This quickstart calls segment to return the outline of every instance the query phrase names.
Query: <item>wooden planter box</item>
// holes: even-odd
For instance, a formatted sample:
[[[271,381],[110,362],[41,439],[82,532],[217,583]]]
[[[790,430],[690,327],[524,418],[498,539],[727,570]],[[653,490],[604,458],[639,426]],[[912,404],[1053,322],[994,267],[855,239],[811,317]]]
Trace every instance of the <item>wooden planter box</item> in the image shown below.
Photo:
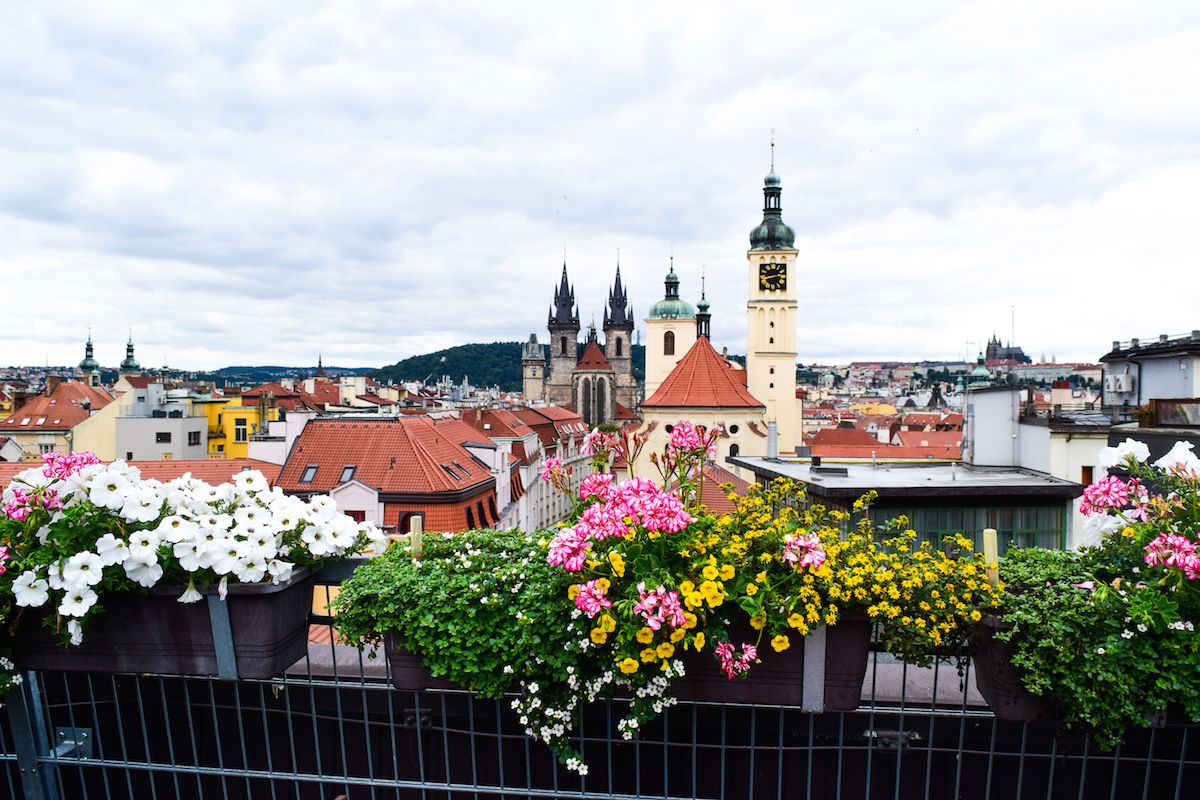
[[[25,616],[14,639],[14,660],[21,669],[73,672],[152,673],[182,675],[218,675],[218,663],[207,599],[186,605],[177,601],[184,587],[155,587],[146,594],[120,593],[101,598],[105,613],[85,626],[82,645],[64,647],[42,623],[43,617]],[[307,654],[307,624],[313,581],[310,571],[298,570],[287,585],[230,583],[226,596],[239,678],[265,679],[276,676]],[[215,587],[204,594],[216,594]]]
[[[760,649],[761,663],[753,666],[745,678],[730,680],[720,669],[710,647],[699,653],[690,651],[682,656],[687,671],[685,677],[673,683],[671,693],[681,701],[803,706],[804,638],[793,637],[794,644],[786,651],[778,654],[767,645]],[[825,709],[831,711],[849,711],[858,707],[867,666],[871,624],[865,617],[851,616],[826,629],[825,678]],[[418,657],[398,648],[393,634],[385,636],[385,647],[392,683],[399,689],[414,691],[462,688],[446,679],[433,677]],[[758,635],[747,627],[745,631],[735,631],[735,641],[750,641]]]
[[[976,687],[998,719],[1009,721],[1032,721],[1048,715],[1048,701],[1029,692],[1023,682],[1025,671],[1012,663],[1014,649],[1010,643],[995,639],[994,632],[1007,628],[1006,623],[999,617],[987,615],[976,629],[973,659]]]

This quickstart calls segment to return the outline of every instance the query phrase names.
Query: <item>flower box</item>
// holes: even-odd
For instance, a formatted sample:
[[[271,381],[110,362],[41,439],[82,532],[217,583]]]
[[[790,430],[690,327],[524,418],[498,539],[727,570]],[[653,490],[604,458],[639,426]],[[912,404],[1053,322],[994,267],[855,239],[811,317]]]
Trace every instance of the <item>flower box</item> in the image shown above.
[[[179,603],[183,587],[153,587],[147,594],[125,592],[104,597],[105,613],[88,623],[80,646],[62,646],[42,623],[43,616],[25,615],[14,639],[14,659],[21,669],[83,672],[154,673],[184,675],[217,675],[218,665],[207,599],[197,603]],[[307,622],[313,582],[309,569],[299,569],[288,583],[230,584],[226,596],[239,678],[259,679],[275,677],[307,654]],[[216,594],[215,588],[205,594]]]
[[[760,647],[761,663],[754,665],[744,678],[730,680],[719,667],[710,650],[697,653],[690,650],[683,658],[687,671],[685,677],[673,684],[671,693],[682,701],[803,706],[804,644],[807,638],[796,636],[790,648],[781,653],[775,652],[767,645]],[[867,666],[870,640],[871,624],[865,616],[851,615],[826,628],[824,707],[829,711],[850,711],[858,707]],[[735,641],[752,641],[758,634],[748,628],[731,632]]]
[[[1047,715],[1048,703],[1046,699],[1032,694],[1025,686],[1023,680],[1026,671],[1011,662],[1015,648],[1007,642],[996,639],[994,633],[1007,627],[1003,619],[993,615],[986,615],[976,631],[973,659],[976,687],[998,719],[1009,721],[1032,721]]]
[[[384,649],[392,683],[398,689],[412,691],[422,691],[430,689],[457,689],[462,688],[445,678],[434,677],[419,657],[399,647],[396,642],[395,634],[390,632],[385,635]]]

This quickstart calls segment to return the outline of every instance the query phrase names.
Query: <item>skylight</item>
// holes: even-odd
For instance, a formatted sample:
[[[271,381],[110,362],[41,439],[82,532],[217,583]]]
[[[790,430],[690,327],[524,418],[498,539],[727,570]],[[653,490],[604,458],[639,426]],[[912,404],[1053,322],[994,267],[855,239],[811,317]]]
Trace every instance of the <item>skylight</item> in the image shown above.
[[[311,483],[314,479],[318,469],[318,465],[310,465],[312,464],[306,466],[304,471],[299,481],[301,483]]]

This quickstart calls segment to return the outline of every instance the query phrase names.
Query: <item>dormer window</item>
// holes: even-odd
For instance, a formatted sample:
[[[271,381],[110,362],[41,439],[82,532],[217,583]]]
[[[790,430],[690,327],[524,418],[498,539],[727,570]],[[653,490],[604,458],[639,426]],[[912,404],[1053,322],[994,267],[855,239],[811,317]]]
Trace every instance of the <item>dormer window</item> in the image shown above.
[[[313,465],[311,464],[306,466],[299,481],[301,483],[311,483],[314,479],[318,469],[318,465]]]

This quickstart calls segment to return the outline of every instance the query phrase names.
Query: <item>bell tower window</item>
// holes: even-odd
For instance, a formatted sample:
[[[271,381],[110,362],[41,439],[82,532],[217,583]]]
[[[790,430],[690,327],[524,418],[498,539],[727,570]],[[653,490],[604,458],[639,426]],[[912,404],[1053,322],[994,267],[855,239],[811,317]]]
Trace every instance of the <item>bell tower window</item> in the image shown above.
[[[623,345],[621,337],[616,337],[616,357],[623,357]]]
[[[664,334],[663,355],[674,355],[675,351],[675,337],[673,331],[669,331]]]
[[[560,337],[560,355],[567,355],[567,340],[565,336]]]

